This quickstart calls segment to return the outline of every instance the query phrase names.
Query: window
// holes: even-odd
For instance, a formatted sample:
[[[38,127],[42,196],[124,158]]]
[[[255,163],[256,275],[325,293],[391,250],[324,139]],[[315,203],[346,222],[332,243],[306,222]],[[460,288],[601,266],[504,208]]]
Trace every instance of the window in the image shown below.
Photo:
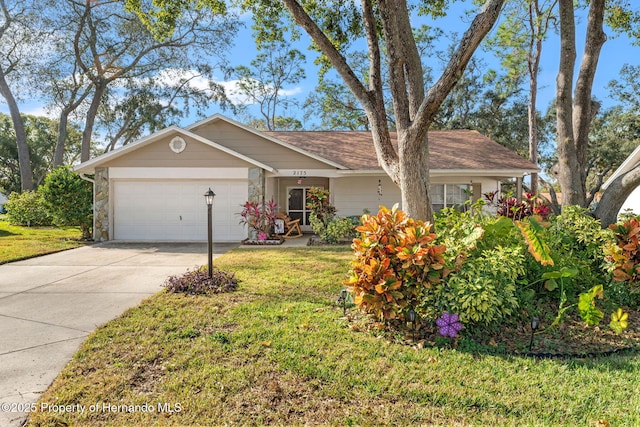
[[[432,204],[434,211],[438,211],[444,208],[453,207],[457,209],[462,209],[465,202],[470,199],[473,190],[472,185],[466,184],[432,184],[430,188]]]

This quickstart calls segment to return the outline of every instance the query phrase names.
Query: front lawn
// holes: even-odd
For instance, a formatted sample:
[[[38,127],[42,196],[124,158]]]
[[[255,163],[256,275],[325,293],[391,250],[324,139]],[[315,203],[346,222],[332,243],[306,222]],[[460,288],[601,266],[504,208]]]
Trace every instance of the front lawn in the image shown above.
[[[222,425],[565,425],[569,426],[640,425],[640,355],[632,353],[586,359],[537,359],[526,357],[397,344],[371,329],[360,328],[335,304],[353,252],[347,248],[280,248],[275,249],[237,249],[214,261],[217,266],[241,279],[238,291],[214,296],[189,296],[160,292],[93,333],[38,403],[39,411],[31,414],[30,426],[71,425],[93,426]]]
[[[81,239],[82,235],[77,227],[67,227],[63,228],[49,227],[28,227],[14,226],[9,224],[4,215],[0,215],[0,264],[73,248],[81,246],[85,244]]]

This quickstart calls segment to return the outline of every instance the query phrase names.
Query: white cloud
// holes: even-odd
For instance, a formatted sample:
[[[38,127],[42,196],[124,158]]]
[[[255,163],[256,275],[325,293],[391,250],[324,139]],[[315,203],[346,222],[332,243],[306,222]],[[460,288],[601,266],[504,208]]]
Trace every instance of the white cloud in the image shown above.
[[[217,81],[217,83],[224,87],[226,93],[229,98],[234,104],[239,105],[247,105],[256,104],[250,98],[242,93],[239,87],[239,80],[231,80],[227,81]],[[292,97],[297,95],[303,92],[302,88],[299,85],[291,89],[280,89],[279,94],[280,97]]]

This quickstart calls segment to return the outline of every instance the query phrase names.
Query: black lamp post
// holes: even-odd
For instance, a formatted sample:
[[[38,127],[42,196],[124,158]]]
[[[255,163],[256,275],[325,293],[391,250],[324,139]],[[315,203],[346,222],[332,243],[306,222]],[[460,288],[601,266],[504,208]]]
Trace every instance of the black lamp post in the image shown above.
[[[537,317],[533,317],[531,321],[531,336],[529,348],[529,353],[530,351],[531,353],[533,344],[535,331],[536,331],[539,325],[539,320]]]
[[[209,189],[204,195],[207,206],[208,216],[208,277],[212,279],[212,250],[213,241],[212,233],[213,235],[212,218],[212,208],[214,200],[215,194],[210,187]]]

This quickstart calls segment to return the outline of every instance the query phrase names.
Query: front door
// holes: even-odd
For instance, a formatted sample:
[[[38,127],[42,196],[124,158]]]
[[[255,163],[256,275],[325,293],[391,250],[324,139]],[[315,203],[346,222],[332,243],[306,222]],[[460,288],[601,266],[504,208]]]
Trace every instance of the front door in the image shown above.
[[[312,231],[309,222],[309,216],[310,210],[307,209],[306,199],[307,191],[312,187],[288,187],[288,216],[292,219],[300,219],[300,223],[303,231]]]

